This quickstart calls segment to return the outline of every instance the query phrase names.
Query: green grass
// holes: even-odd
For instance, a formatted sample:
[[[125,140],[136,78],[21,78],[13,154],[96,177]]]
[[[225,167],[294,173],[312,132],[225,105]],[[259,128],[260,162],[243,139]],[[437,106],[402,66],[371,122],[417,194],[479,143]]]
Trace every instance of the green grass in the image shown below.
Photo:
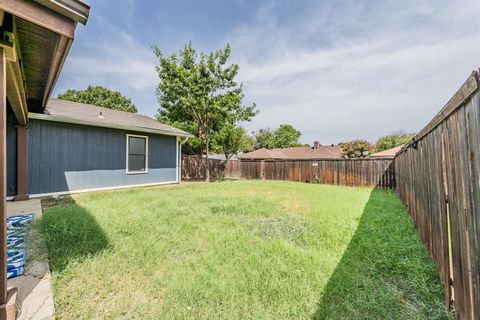
[[[450,318],[442,304],[442,288],[433,263],[416,235],[413,225],[395,193],[379,190],[286,182],[240,181],[205,184],[201,183],[177,186],[81,194],[52,205],[45,211],[41,226],[47,244],[52,270],[56,315],[60,319],[120,318],[160,319],[428,319]]]

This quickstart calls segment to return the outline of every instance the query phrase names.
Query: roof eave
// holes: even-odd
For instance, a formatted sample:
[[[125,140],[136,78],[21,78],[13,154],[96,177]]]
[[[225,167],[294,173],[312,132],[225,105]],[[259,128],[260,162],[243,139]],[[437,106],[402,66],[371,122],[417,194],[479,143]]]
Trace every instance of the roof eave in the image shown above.
[[[373,156],[373,155],[367,158],[372,159],[394,159],[395,157],[395,155],[383,156]]]
[[[85,25],[87,22],[89,15],[90,6],[82,1],[78,0],[33,0],[36,2],[64,16],[69,18],[74,21],[81,23]]]
[[[194,136],[186,132],[177,132],[134,126],[130,126],[114,124],[103,122],[99,122],[83,120],[65,117],[50,115],[39,113],[29,113],[28,115],[29,119],[33,119],[49,121],[82,125],[97,127],[101,127],[114,129],[118,129],[128,131],[148,133],[181,137],[192,137]]]

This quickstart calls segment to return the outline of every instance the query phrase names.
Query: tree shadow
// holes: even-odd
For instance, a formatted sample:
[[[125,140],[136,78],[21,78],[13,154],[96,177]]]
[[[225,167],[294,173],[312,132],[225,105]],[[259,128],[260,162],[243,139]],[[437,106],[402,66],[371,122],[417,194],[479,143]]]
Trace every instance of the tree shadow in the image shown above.
[[[49,257],[50,267],[53,272],[57,271],[61,272],[70,264],[96,255],[109,248],[109,241],[103,230],[88,210],[79,205],[70,197],[65,197],[59,200],[49,200],[42,202],[45,211],[40,221],[42,231]]]
[[[374,189],[365,207],[354,235],[324,290],[313,319],[442,319],[451,317],[443,305],[442,286],[434,264],[417,235],[412,222],[395,192],[388,190]]]

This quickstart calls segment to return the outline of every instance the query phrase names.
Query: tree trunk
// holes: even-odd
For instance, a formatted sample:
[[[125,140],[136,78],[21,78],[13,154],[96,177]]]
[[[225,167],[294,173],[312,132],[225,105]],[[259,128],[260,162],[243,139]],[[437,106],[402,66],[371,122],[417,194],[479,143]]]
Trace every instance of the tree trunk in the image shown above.
[[[208,129],[207,127],[206,134],[206,176],[205,180],[206,182],[210,182],[210,170],[209,153],[209,134]]]

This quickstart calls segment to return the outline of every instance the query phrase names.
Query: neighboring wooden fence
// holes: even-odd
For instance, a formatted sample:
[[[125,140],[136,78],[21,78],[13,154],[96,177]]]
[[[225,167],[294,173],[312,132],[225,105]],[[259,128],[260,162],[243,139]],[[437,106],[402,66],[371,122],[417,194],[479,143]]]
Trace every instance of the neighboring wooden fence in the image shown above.
[[[182,180],[204,180],[206,176],[206,159],[196,156],[182,155],[182,165],[181,169],[182,173]],[[224,178],[225,174],[225,169],[227,161],[218,160],[214,159],[209,159],[210,165],[210,175],[212,179],[217,179]]]
[[[436,262],[444,287],[446,304],[453,302],[460,319],[480,319],[480,203],[480,101],[478,73],[474,72],[460,89],[448,103],[395,159],[395,166],[398,193],[415,222],[420,236]]]
[[[305,182],[313,182],[329,184],[356,186],[375,186],[383,188],[395,188],[395,174],[391,159],[321,159],[317,160],[284,160],[244,161],[232,160],[228,161],[210,160],[211,178],[248,179],[281,180]],[[200,180],[205,178],[206,159],[189,156],[182,156],[182,179],[189,180]]]
[[[312,182],[328,184],[356,186],[375,186],[383,188],[395,188],[395,176],[392,163],[392,159],[320,159],[318,160],[289,160],[275,161],[271,160],[259,161],[240,161],[241,171],[241,178],[248,179],[282,180],[304,182]]]

